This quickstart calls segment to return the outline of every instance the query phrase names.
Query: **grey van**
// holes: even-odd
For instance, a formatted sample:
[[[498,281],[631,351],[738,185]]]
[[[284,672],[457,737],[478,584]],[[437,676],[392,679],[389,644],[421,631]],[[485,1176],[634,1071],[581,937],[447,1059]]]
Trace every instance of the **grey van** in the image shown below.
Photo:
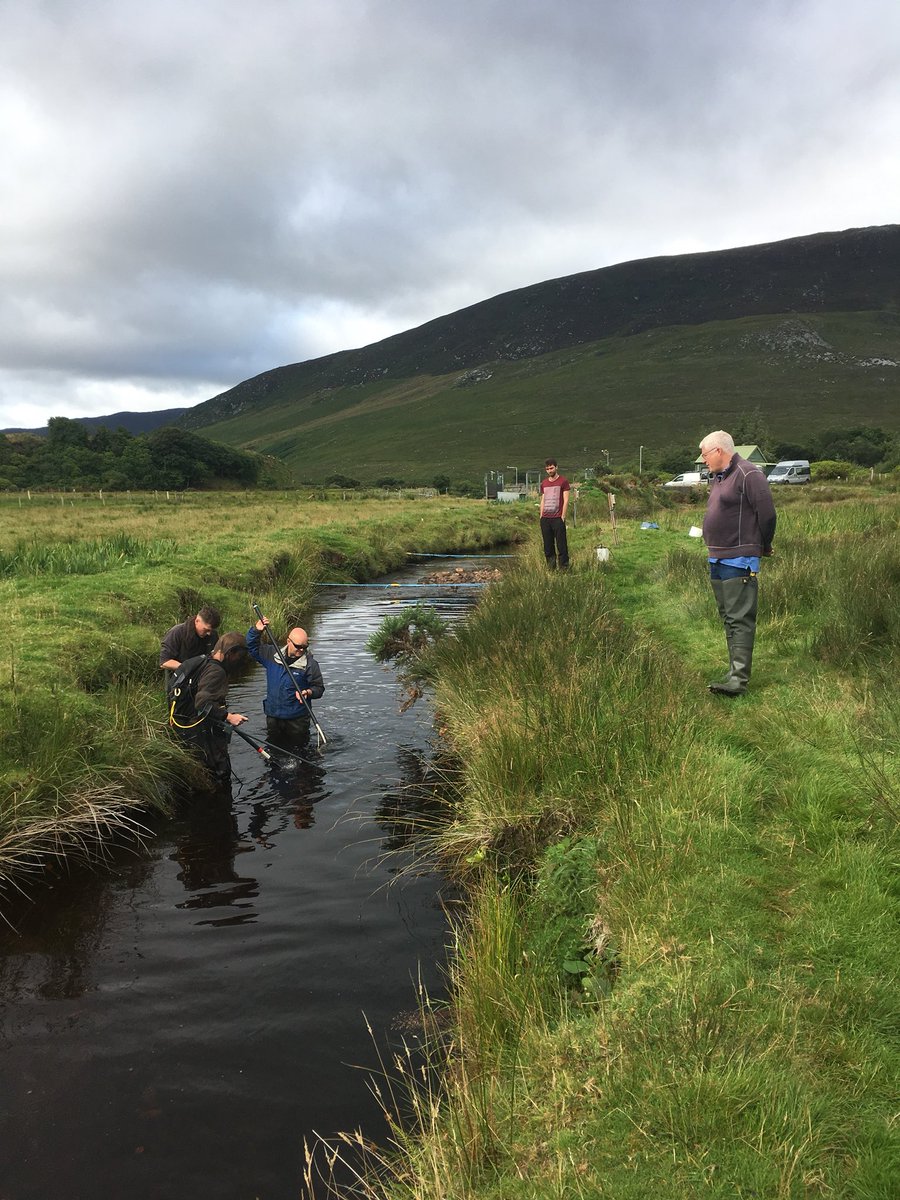
[[[767,477],[770,483],[802,484],[810,482],[810,464],[808,460],[785,460],[778,463],[769,473]]]

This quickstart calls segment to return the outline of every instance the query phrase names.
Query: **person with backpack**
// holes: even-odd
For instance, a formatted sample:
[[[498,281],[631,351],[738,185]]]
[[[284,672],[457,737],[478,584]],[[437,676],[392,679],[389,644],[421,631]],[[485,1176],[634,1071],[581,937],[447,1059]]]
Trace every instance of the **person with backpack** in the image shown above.
[[[249,654],[266,669],[267,693],[263,705],[266,716],[267,730],[275,743],[301,748],[309,742],[312,710],[309,701],[322,697],[325,690],[321,669],[310,651],[307,632],[301,626],[292,629],[279,655],[273,643],[263,643],[261,636],[269,624],[268,619],[263,616],[247,633],[246,641]],[[281,660],[288,666],[289,672],[285,670]]]
[[[182,662],[172,675],[168,687],[169,709],[169,725],[177,735],[200,754],[217,784],[227,783],[231,773],[229,752],[230,728],[249,720],[245,715],[227,711],[228,675],[244,661],[247,649],[245,636],[237,631],[221,635],[210,653],[195,656]]]

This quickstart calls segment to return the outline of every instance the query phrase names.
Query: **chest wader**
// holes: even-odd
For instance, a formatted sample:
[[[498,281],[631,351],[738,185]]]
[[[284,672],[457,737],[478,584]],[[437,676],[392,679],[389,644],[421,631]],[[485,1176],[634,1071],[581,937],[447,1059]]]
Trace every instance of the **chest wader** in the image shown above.
[[[169,725],[185,743],[197,751],[218,783],[229,782],[231,771],[229,748],[231,729],[227,724],[213,719],[209,713],[197,713],[194,698],[201,668],[209,656],[202,655],[186,661],[172,675],[169,685]]]
[[[723,680],[709,685],[709,690],[715,693],[738,696],[746,691],[751,672],[758,601],[758,579],[754,573],[743,576],[723,580],[712,578],[711,583],[720,617],[723,623],[729,654],[729,671]]]

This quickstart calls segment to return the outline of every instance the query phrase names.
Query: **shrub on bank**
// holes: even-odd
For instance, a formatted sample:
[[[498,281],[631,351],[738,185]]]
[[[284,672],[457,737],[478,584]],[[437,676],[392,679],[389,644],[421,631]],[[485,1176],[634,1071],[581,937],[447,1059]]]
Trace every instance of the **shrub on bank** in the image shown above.
[[[866,473],[847,461],[828,460],[810,463],[810,476],[812,482],[823,482],[839,480],[850,480],[863,477]]]

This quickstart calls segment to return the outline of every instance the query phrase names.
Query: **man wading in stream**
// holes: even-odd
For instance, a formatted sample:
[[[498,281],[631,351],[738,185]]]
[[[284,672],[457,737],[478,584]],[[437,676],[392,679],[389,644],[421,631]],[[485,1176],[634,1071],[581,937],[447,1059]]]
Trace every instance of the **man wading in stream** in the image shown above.
[[[321,697],[325,690],[321,669],[309,650],[308,635],[300,626],[292,629],[280,654],[290,670],[290,678],[279,660],[275,647],[269,642],[263,642],[262,635],[270,622],[263,616],[248,632],[246,640],[249,654],[266,669],[267,691],[264,704],[268,734],[277,745],[301,748],[308,744],[310,736],[311,709],[310,701]]]
[[[162,639],[160,653],[160,668],[167,672],[166,679],[170,677],[168,673],[175,670],[185,661],[195,656],[210,653],[214,648],[218,638],[218,630],[221,620],[219,611],[211,606],[202,606],[196,615],[169,629]]]
[[[244,635],[238,632],[229,632],[219,638],[210,654],[195,656],[185,661],[173,675],[172,683],[176,685],[176,691],[170,691],[169,724],[179,737],[201,754],[218,787],[229,783],[231,772],[229,752],[230,728],[244,723],[248,718],[242,714],[229,712],[227,705],[228,675],[245,661],[247,647]]]

